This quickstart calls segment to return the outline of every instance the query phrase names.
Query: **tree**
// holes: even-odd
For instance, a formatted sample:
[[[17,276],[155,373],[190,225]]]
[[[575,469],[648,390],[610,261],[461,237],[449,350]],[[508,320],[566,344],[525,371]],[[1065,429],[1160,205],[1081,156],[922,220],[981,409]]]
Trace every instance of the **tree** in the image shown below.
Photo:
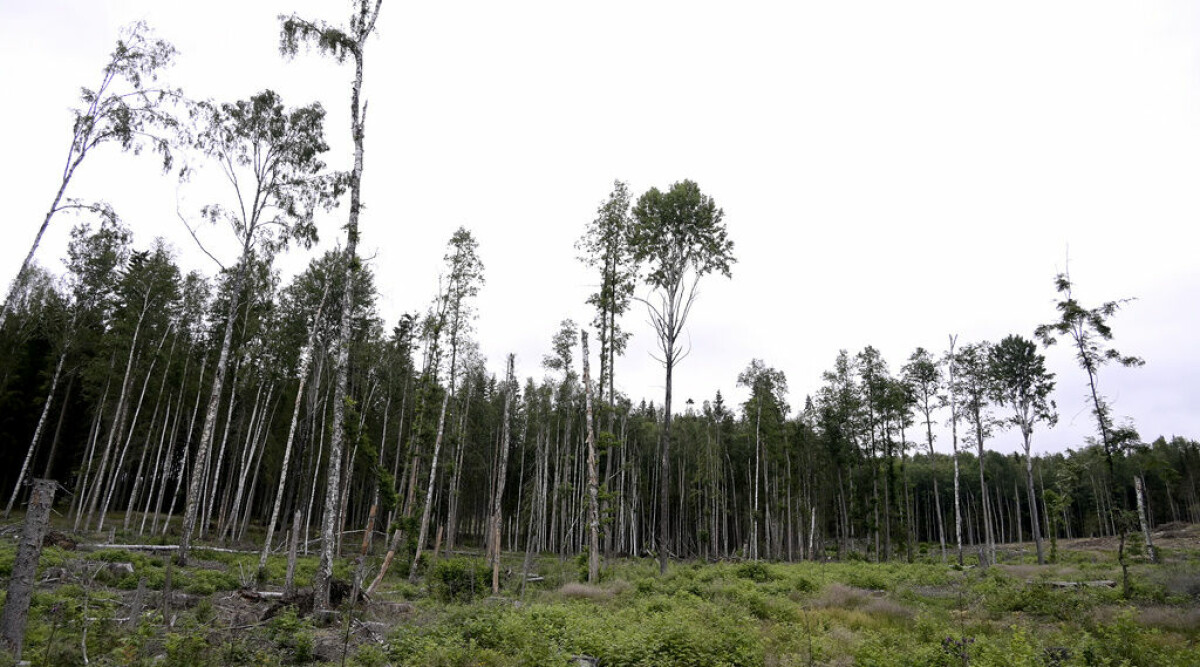
[[[355,73],[351,89],[351,133],[354,144],[354,157],[348,185],[350,196],[346,252],[346,284],[341,306],[341,316],[337,344],[336,399],[334,405],[330,457],[327,479],[321,556],[314,582],[314,606],[323,610],[328,608],[335,543],[334,524],[340,485],[343,426],[345,419],[343,403],[348,391],[348,373],[351,326],[353,283],[357,263],[356,252],[359,238],[358,225],[361,208],[361,186],[363,169],[366,103],[361,100],[366,42],[373,32],[383,0],[354,0],[348,29],[332,26],[323,21],[310,21],[297,16],[281,17],[281,52],[287,56],[294,56],[302,43],[315,43],[319,50],[343,63],[347,55],[354,59]]]
[[[1055,387],[1054,374],[1046,370],[1044,356],[1038,353],[1036,343],[1015,335],[1009,335],[991,349],[990,364],[994,382],[994,396],[998,404],[1011,408],[1012,414],[1005,422],[1019,428],[1022,435],[1026,467],[1027,499],[1030,510],[1032,532],[1035,542],[1039,564],[1046,564],[1038,512],[1038,503],[1034,488],[1031,448],[1031,439],[1034,426],[1041,421],[1052,427],[1056,422],[1055,403],[1048,397]]]
[[[668,548],[672,375],[675,364],[687,353],[677,343],[695,299],[700,278],[715,271],[729,277],[733,258],[733,242],[729,240],[723,222],[724,213],[692,180],[676,182],[665,194],[654,187],[640,197],[633,211],[636,220],[631,237],[634,259],[648,264],[647,284],[658,293],[656,303],[644,299],[663,356],[659,361],[665,366],[665,396],[663,408],[663,427],[660,434],[660,503],[658,537],[660,572],[665,574],[668,562]]]
[[[83,88],[81,92],[81,107],[74,109],[73,136],[65,159],[59,187],[30,248],[0,308],[0,328],[13,308],[13,299],[23,282],[46,230],[55,214],[66,209],[89,209],[113,217],[107,205],[81,202],[64,198],[75,172],[95,147],[113,142],[123,150],[138,153],[148,147],[162,155],[164,172],[172,167],[171,145],[165,132],[174,129],[179,122],[164,109],[164,102],[179,96],[177,91],[155,85],[161,71],[169,66],[175,55],[175,49],[169,42],[154,38],[145,22],[137,22],[123,29],[114,49],[102,71],[100,83],[95,89]]]
[[[903,378],[915,396],[918,408],[924,417],[927,445],[931,462],[935,458],[932,412],[937,406],[942,379],[938,366],[931,354],[922,347],[918,347],[910,357],[909,362],[902,369]],[[936,474],[933,474],[933,484],[939,541],[943,563],[946,559],[946,545],[944,521]]]
[[[1108,321],[1129,299],[1106,302],[1095,308],[1085,308],[1073,297],[1073,286],[1068,271],[1056,276],[1055,283],[1061,299],[1055,304],[1060,317],[1056,321],[1038,326],[1034,334],[1047,347],[1055,344],[1062,337],[1068,337],[1075,347],[1076,360],[1087,376],[1089,393],[1111,482],[1113,513],[1125,505],[1117,489],[1115,458],[1121,454],[1113,436],[1112,410],[1108,399],[1101,394],[1098,387],[1099,368],[1111,362],[1126,367],[1139,367],[1146,363],[1141,358],[1123,354],[1107,344],[1114,336]],[[1115,516],[1120,536],[1119,558],[1124,566],[1124,546],[1127,521]],[[1127,580],[1124,592],[1128,595]]]
[[[995,394],[993,377],[989,365],[992,345],[986,341],[966,345],[958,351],[953,361],[957,373],[952,382],[955,393],[963,398],[964,418],[972,427],[971,439],[976,445],[979,468],[980,491],[981,495],[980,510],[983,515],[984,536],[985,542],[981,547],[981,566],[995,563],[995,541],[991,515],[991,502],[984,470],[985,442],[992,434],[996,421],[989,411],[991,400]]]
[[[764,466],[765,446],[763,435],[763,411],[767,411],[767,419],[772,431],[778,432],[788,411],[785,399],[788,390],[786,377],[783,372],[767,366],[759,359],[753,359],[737,378],[737,385],[750,389],[751,394],[744,407],[747,421],[754,415],[754,481],[752,488],[750,558],[757,560],[759,556],[759,527],[761,481],[766,477],[766,470]],[[769,503],[765,513],[769,532],[770,518]]]
[[[953,490],[955,521],[955,532],[958,563],[961,567],[964,563],[962,528],[963,529],[962,519],[958,438],[957,426],[961,418],[958,408],[957,374],[955,348],[957,341],[957,335],[953,334],[949,336],[949,348],[945,360],[947,367],[947,374],[945,392],[940,401],[941,405],[950,407],[949,423],[951,428],[953,475]]]
[[[589,362],[588,337],[586,329],[580,331],[584,389],[585,393],[585,417],[586,427],[585,436],[587,452],[588,528],[588,584],[599,584],[599,511],[598,492],[599,488],[596,449],[596,437],[593,422],[592,386]]]
[[[12,492],[3,515],[8,517],[29,469],[44,430],[66,361],[81,336],[94,329],[99,329],[104,311],[110,306],[119,270],[128,259],[130,236],[129,230],[113,217],[102,217],[100,227],[94,233],[89,225],[83,224],[73,229],[68,250],[68,286],[71,300],[67,307],[69,311],[69,322],[60,322],[59,354],[38,422]]]
[[[206,205],[200,213],[210,224],[226,223],[239,243],[239,255],[233,273],[224,331],[206,411],[187,490],[179,554],[180,562],[186,562],[196,521],[231,350],[238,310],[254,261],[267,262],[293,239],[308,247],[317,239],[313,219],[317,206],[332,206],[338,193],[337,179],[323,175],[324,165],[319,156],[327,150],[323,132],[324,111],[318,103],[286,111],[278,95],[269,90],[242,101],[217,105],[209,102],[198,106],[202,126],[195,142],[198,149],[218,163],[233,192],[235,206]]]
[[[461,227],[451,236],[449,248],[444,258],[448,269],[445,291],[440,297],[443,307],[439,309],[441,321],[435,326],[438,332],[447,324],[451,356],[448,377],[449,390],[443,398],[431,460],[429,479],[410,576],[410,580],[415,581],[417,575],[419,559],[427,537],[433,502],[439,458],[444,438],[445,428],[450,403],[454,400],[458,370],[457,366],[460,344],[467,334],[474,311],[468,300],[477,295],[484,282],[483,265],[477,254],[478,244],[469,231]]]
[[[632,221],[630,213],[631,199],[627,184],[617,179],[610,195],[598,208],[596,217],[575,245],[582,254],[580,258],[590,268],[599,270],[601,280],[598,291],[588,297],[587,302],[597,310],[593,325],[597,330],[600,343],[600,369],[598,381],[598,400],[603,404],[606,385],[610,402],[614,401],[614,357],[624,352],[630,334],[622,330],[617,321],[630,307],[636,283],[637,266],[630,240]]]

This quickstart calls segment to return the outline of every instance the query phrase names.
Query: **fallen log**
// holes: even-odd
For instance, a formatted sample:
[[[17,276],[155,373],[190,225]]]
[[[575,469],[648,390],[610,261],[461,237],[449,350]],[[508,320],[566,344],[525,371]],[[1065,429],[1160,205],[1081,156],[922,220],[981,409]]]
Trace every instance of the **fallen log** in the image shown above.
[[[107,543],[109,544],[78,544],[76,549],[85,550],[97,550],[110,549],[161,552],[170,552],[179,550],[179,545],[124,544]],[[241,550],[225,548],[196,546],[192,550],[201,551],[208,551],[220,553],[243,554],[257,554],[258,551]]]

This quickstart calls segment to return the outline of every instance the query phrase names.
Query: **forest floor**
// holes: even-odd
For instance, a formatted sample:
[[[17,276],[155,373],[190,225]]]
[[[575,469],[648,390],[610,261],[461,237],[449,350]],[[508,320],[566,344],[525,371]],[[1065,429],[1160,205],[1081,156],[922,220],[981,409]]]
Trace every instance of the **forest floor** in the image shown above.
[[[1115,538],[1059,540],[1057,563],[1038,566],[1032,544],[1002,544],[999,565],[980,569],[970,549],[966,568],[943,564],[937,545],[922,545],[913,562],[673,563],[665,577],[648,558],[606,561],[600,584],[579,583],[586,567],[578,558],[538,557],[528,581],[522,581],[523,553],[504,554],[501,593],[492,596],[490,572],[475,551],[456,552],[426,565],[417,584],[407,582],[407,563],[400,556],[372,600],[349,604],[345,589],[337,612],[321,620],[311,616],[311,596],[280,600],[287,559],[272,554],[262,582],[253,581],[258,558],[249,542],[243,554],[197,548],[188,566],[168,565],[168,553],[118,546],[95,548],[111,535],[74,534],[57,525],[42,555],[23,657],[30,665],[461,665],[598,666],[973,665],[1056,666],[1081,665],[1200,666],[1200,525],[1169,524],[1153,535],[1161,560],[1155,565],[1140,551],[1129,556],[1130,591],[1124,594]],[[0,527],[0,586],[7,587],[20,523],[17,517]],[[316,567],[315,553],[298,559],[297,585],[308,587]],[[335,563],[335,577],[348,582],[354,561],[344,558]],[[365,576],[372,579],[383,554],[368,557]],[[127,545],[146,541],[116,533],[116,541]],[[346,537],[348,551],[361,535]]]

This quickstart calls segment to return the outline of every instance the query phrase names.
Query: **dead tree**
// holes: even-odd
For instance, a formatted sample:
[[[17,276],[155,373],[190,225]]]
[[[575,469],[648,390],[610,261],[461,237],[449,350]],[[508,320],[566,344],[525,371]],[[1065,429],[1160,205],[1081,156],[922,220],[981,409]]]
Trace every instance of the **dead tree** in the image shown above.
[[[5,605],[0,623],[0,634],[7,649],[12,652],[15,659],[19,661],[23,647],[29,608],[44,536],[48,527],[50,510],[52,506],[57,483],[51,480],[39,479],[33,481],[33,490],[26,514],[23,531],[10,577]]]

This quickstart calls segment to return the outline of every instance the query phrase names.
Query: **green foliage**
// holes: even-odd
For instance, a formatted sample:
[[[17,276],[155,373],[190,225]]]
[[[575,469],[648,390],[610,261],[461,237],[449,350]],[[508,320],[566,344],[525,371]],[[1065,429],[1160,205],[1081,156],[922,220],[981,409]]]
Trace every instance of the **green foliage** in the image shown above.
[[[737,575],[738,577],[760,583],[771,581],[773,577],[767,565],[760,561],[752,561],[743,564],[737,568]]]
[[[218,665],[219,655],[213,650],[203,626],[194,624],[190,624],[182,626],[178,631],[169,633],[165,638],[166,659],[163,664],[169,667],[205,667],[209,665]]]
[[[479,596],[486,596],[491,591],[491,571],[481,559],[452,558],[436,561],[428,575],[428,583],[431,595],[438,600],[445,602],[467,603]]]
[[[267,627],[267,636],[277,649],[282,652],[294,665],[309,662],[315,659],[315,636],[310,618],[300,618],[294,607],[287,607],[284,611],[272,618]]]

